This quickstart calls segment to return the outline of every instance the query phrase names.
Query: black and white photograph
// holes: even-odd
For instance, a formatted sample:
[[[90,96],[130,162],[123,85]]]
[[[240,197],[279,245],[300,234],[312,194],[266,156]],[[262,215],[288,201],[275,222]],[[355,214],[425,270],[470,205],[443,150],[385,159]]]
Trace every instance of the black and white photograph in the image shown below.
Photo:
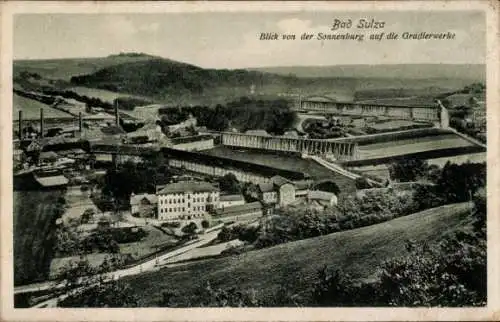
[[[490,289],[497,278],[489,275],[498,260],[487,260],[490,235],[499,233],[497,221],[487,230],[492,197],[498,197],[498,180],[491,175],[488,162],[499,163],[490,150],[498,148],[496,108],[489,97],[498,92],[498,83],[491,85],[489,73],[498,73],[498,65],[488,68],[490,20],[493,2],[480,2],[459,11],[451,0],[437,10],[399,6],[398,10],[376,8],[367,4],[343,8],[332,3],[314,11],[304,4],[252,3],[247,11],[232,3],[177,3],[182,10],[123,10],[128,3],[86,3],[91,10],[59,10],[37,3],[38,11],[11,10],[11,67],[2,64],[2,73],[9,73],[8,87],[2,86],[2,143],[2,151],[2,200],[9,195],[12,207],[1,215],[11,217],[10,227],[2,226],[2,241],[11,237],[10,259],[1,259],[9,268],[10,304],[29,315],[30,309],[129,308],[489,308],[499,296]]]

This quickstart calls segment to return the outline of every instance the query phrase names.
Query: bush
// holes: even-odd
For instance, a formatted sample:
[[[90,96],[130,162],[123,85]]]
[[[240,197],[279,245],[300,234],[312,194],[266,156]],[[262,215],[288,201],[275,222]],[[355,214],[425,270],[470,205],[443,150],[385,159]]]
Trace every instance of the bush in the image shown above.
[[[201,223],[202,227],[205,229],[209,228],[210,226],[210,224],[208,220],[203,220]]]

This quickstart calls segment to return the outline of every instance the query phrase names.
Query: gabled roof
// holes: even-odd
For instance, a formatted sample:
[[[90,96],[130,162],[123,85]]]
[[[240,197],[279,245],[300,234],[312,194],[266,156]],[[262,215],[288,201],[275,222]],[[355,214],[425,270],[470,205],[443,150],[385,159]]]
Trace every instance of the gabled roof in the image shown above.
[[[161,190],[156,193],[159,194],[169,194],[173,193],[194,192],[208,192],[219,191],[219,189],[215,187],[211,184],[207,182],[199,181],[183,181],[179,182],[173,183],[167,185]]]
[[[130,198],[130,204],[133,205],[140,204],[145,198],[149,203],[153,204],[157,203],[157,196],[153,194],[136,194],[138,195],[132,194]]]
[[[271,182],[272,181],[274,185],[276,185],[280,187],[285,184],[292,184],[293,186],[293,183],[285,178],[281,176],[277,175],[271,178]]]
[[[264,193],[274,191],[274,185],[271,183],[259,183],[258,186],[260,191]]]

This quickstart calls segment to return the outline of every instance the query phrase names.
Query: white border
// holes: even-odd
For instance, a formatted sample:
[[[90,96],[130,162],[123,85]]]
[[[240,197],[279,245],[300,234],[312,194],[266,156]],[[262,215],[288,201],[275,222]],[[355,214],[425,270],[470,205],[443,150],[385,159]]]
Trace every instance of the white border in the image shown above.
[[[500,191],[499,170],[499,115],[496,109],[500,107],[499,100],[499,37],[498,2],[492,1],[403,2],[376,1],[366,2],[239,2],[177,2],[173,3],[151,2],[7,2],[1,3],[1,43],[0,47],[1,61],[1,108],[0,112],[1,184],[0,192],[1,236],[1,320],[42,321],[68,320],[75,321],[141,321],[164,320],[187,321],[325,321],[336,320],[351,321],[366,320],[379,321],[412,320],[418,321],[429,320],[500,320],[500,295],[499,246],[500,220],[498,212]],[[488,304],[487,308],[425,309],[393,308],[304,308],[298,309],[286,308],[274,309],[270,308],[254,309],[169,309],[165,308],[113,309],[13,309],[12,218],[12,133],[11,129],[12,123],[12,18],[14,13],[150,13],[183,12],[239,12],[328,11],[358,11],[363,10],[382,11],[387,10],[400,11],[425,10],[437,11],[460,10],[482,10],[486,12],[487,20],[487,66],[488,150],[487,154],[488,170]]]

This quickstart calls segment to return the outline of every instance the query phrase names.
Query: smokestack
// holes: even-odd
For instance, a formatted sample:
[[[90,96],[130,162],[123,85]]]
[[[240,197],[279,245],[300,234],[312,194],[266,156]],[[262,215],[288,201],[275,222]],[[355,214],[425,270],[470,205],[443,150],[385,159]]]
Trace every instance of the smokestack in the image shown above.
[[[118,107],[118,103],[116,99],[115,99],[114,103],[115,103],[114,109],[115,115],[115,122],[116,126],[119,126],[119,120]]]
[[[22,110],[19,110],[19,114],[18,129],[19,140],[22,140],[22,125],[23,119],[22,121],[23,115]]]
[[[44,121],[43,108],[40,108],[40,137],[43,138],[44,134]]]
[[[82,112],[79,112],[79,120],[78,118],[79,124],[78,122],[79,126],[79,131],[81,135],[82,131]]]

